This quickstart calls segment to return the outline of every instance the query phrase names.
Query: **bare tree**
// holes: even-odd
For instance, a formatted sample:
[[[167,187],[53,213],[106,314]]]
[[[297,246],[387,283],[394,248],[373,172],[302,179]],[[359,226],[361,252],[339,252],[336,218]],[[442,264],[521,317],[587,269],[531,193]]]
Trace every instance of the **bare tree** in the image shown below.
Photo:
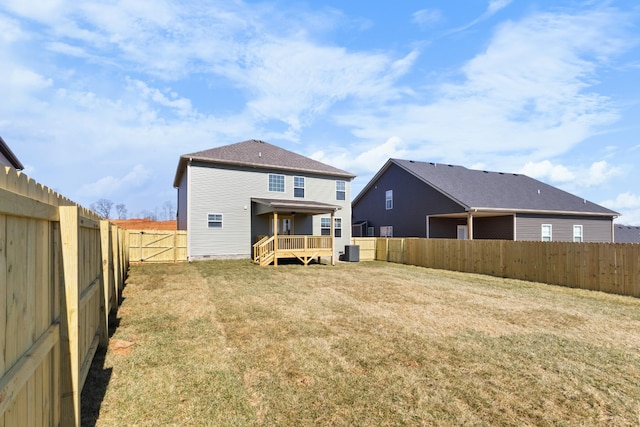
[[[127,215],[128,213],[125,204],[120,203],[115,206],[118,217],[118,219],[127,219]]]
[[[166,221],[167,220],[171,220],[175,219],[175,207],[174,203],[170,201],[166,201],[163,205],[163,213]]]
[[[141,215],[143,219],[147,219],[152,221],[156,221],[158,220],[158,216],[157,212],[154,212],[147,210],[143,210],[141,213]],[[157,211],[157,207],[156,210]]]
[[[109,219],[112,206],[113,206],[113,202],[107,199],[101,198],[94,203],[89,207],[103,217]]]

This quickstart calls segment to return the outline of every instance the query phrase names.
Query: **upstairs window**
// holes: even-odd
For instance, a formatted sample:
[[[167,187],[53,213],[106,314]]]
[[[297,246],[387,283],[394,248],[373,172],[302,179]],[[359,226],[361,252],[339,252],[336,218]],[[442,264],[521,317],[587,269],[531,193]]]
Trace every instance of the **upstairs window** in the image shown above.
[[[338,180],[340,181],[336,181],[336,200],[346,200],[346,181],[342,181]]]
[[[294,177],[294,197],[299,198],[304,198],[305,196],[305,178],[303,177]]]
[[[583,242],[583,226],[581,225],[574,225],[573,228],[573,242]]]
[[[222,228],[223,222],[223,218],[222,214],[208,214],[208,228]]]
[[[387,190],[385,193],[385,204],[386,210],[390,210],[393,209],[393,190]]]
[[[284,175],[274,174],[269,174],[269,191],[272,192],[284,192],[285,190],[285,179]]]
[[[552,241],[552,225],[550,224],[542,224],[541,229],[541,240],[544,241]]]

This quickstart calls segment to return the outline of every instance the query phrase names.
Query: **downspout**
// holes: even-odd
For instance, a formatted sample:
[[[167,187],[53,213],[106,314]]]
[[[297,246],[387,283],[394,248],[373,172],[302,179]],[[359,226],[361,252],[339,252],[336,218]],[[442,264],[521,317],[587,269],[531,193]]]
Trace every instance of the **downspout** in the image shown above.
[[[332,261],[332,266],[335,266],[335,240],[334,225],[334,221],[335,211],[332,211],[330,221],[331,221],[330,226],[331,244],[332,252],[331,263]]]
[[[192,159],[190,157],[186,167],[187,179],[187,186],[186,205],[187,234],[187,259],[190,263],[192,260],[191,256],[192,250],[191,246],[192,238],[191,240],[192,226],[191,227],[192,222],[191,217],[192,213],[191,194],[192,190],[191,179],[191,175],[190,171]]]

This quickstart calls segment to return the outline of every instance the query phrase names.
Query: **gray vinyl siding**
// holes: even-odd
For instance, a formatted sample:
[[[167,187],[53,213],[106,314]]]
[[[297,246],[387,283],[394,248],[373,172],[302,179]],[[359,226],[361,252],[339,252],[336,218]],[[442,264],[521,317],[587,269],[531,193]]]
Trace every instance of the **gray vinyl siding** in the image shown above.
[[[178,188],[178,192],[177,221],[177,230],[187,230],[187,215],[188,185],[187,185],[189,173],[189,166],[187,166],[187,169],[181,178],[180,184]]]
[[[432,215],[465,211],[462,207],[419,179],[400,168],[393,163],[375,182],[371,184],[368,191],[360,197],[353,207],[353,222],[368,221],[368,226],[374,227],[375,236],[380,236],[380,226],[393,226],[393,237],[426,237],[427,228],[426,217]],[[393,190],[393,209],[387,210],[385,204],[385,195],[387,190]],[[453,235],[455,239],[455,227],[453,227]]]
[[[516,240],[521,240],[539,241],[542,239],[541,230],[542,224],[552,224],[552,241],[573,241],[573,225],[583,225],[583,242],[612,242],[612,218],[569,216],[537,215],[516,214]]]
[[[259,235],[266,235],[271,233],[268,215],[253,216],[253,229],[251,220],[257,206],[251,202],[251,198],[307,200],[342,206],[335,216],[343,218],[343,237],[335,240],[337,250],[350,243],[351,233],[350,227],[344,227],[351,223],[350,188],[350,180],[340,179],[346,182],[347,198],[343,201],[337,201],[335,193],[335,178],[316,175],[306,175],[298,173],[286,173],[261,169],[245,169],[220,166],[212,167],[207,164],[193,164],[188,167],[189,183],[189,221],[188,240],[190,259],[196,259],[210,257],[236,257],[247,258],[251,257],[252,245]],[[315,216],[312,221],[301,214],[294,219],[294,233],[299,234],[307,234],[320,235],[320,216]],[[285,192],[269,192],[269,176],[270,172],[285,176]],[[305,176],[305,199],[294,198],[293,176]],[[223,214],[223,226],[219,229],[208,229],[207,214]]]

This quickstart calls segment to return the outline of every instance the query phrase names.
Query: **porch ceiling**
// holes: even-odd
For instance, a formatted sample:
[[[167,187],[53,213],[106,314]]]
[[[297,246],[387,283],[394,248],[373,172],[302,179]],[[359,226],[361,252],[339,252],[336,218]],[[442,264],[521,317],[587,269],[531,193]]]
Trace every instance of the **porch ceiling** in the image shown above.
[[[267,214],[275,212],[280,213],[301,213],[314,215],[319,214],[326,214],[333,213],[342,207],[320,202],[305,200],[268,199],[258,198],[252,198],[251,201],[259,205],[256,214],[259,215]]]

